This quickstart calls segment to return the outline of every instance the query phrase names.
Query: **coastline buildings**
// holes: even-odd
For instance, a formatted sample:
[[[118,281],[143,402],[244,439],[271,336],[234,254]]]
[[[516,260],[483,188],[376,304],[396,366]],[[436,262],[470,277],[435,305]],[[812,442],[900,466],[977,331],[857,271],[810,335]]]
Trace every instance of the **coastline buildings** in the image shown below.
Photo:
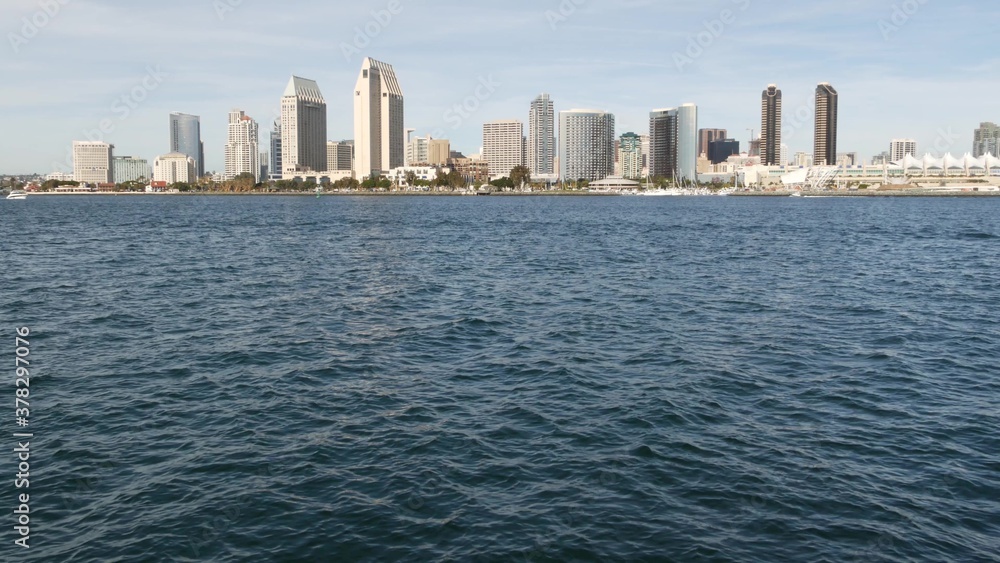
[[[147,160],[128,156],[122,156],[120,157],[113,157],[113,179],[115,183],[133,182],[144,179],[148,181],[152,179],[151,169]]]
[[[354,145],[352,140],[344,140],[346,141],[335,142],[331,141],[327,143],[327,166],[325,171],[334,172],[332,171],[348,172],[353,170],[354,151]]]
[[[614,141],[615,131],[615,116],[607,112],[596,110],[574,109],[559,112],[558,148],[559,176],[562,182],[581,180],[593,181],[602,180],[613,174],[615,166]]]
[[[762,93],[762,116],[760,154],[762,165],[784,165],[783,155],[781,154],[782,110],[782,97],[781,90],[771,83]]]
[[[179,183],[194,183],[198,179],[195,160],[186,154],[174,152],[157,157],[154,161],[154,165],[153,180],[157,182],[164,182],[168,185]]]
[[[650,121],[649,176],[655,178],[662,178],[673,179],[677,177],[677,108],[672,108],[653,110],[650,114]]]
[[[995,156],[1000,156],[1000,126],[991,122],[982,122],[979,128],[974,131],[973,157],[979,158],[988,154]]]
[[[250,174],[254,177],[255,183],[261,182],[260,173],[259,128],[257,122],[248,116],[241,110],[234,110],[229,113],[228,140],[224,152],[225,163],[224,180],[231,180],[242,174]]]
[[[494,178],[501,177],[509,177],[512,169],[516,167],[525,165],[526,141],[524,137],[522,122],[515,120],[498,120],[483,124],[483,146],[482,159],[488,163],[489,175]]]
[[[916,156],[917,152],[917,144],[915,140],[909,139],[893,139],[890,143],[888,162],[897,162],[903,160],[906,155]]]
[[[678,109],[677,116],[677,160],[678,178],[686,182],[697,182],[698,140],[698,113],[696,104],[683,104]]]
[[[369,58],[365,58],[356,84],[354,101],[355,157],[355,170],[357,179],[365,179],[373,174],[379,174],[405,165],[404,99],[401,88],[391,65]]]
[[[556,155],[555,122],[554,104],[548,93],[543,93],[531,102],[529,117],[529,137],[527,163],[533,176],[554,174],[554,160]]]
[[[113,165],[113,153],[114,145],[101,142],[73,141],[73,165],[74,169],[73,176],[76,182],[91,184],[105,184],[114,182]]]
[[[270,153],[269,174],[272,178],[276,178],[280,179],[283,171],[282,164],[282,147],[281,124],[281,118],[279,117],[274,121],[270,135]]]
[[[293,176],[297,173],[306,172],[323,172],[327,166],[327,108],[325,100],[316,82],[308,79],[293,76],[287,86],[281,101],[280,134],[281,145],[279,150],[281,162],[280,172],[284,176]]]
[[[201,139],[200,130],[200,116],[174,112],[169,115],[170,133],[170,152],[186,154],[194,160],[196,173],[199,178],[205,175],[204,164],[204,145]]]
[[[618,158],[621,168],[621,176],[627,179],[638,179],[642,177],[642,144],[641,137],[633,132],[622,134],[619,141]]]
[[[820,83],[816,90],[814,154],[814,166],[834,166],[837,162],[838,92],[828,83]]]
[[[698,135],[699,139],[698,144],[698,156],[707,156],[709,151],[709,144],[714,141],[727,139],[728,133],[726,129],[700,129]]]

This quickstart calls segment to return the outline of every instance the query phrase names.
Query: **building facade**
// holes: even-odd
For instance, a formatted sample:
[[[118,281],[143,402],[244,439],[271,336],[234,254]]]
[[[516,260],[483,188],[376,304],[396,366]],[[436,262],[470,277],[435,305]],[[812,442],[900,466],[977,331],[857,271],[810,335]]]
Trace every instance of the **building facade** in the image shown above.
[[[814,166],[834,166],[837,162],[838,108],[838,92],[828,83],[820,83],[816,90],[814,154]]]
[[[698,156],[708,156],[709,144],[710,143],[717,140],[725,140],[728,136],[728,132],[724,129],[700,129],[698,135]]]
[[[763,164],[770,166],[785,164],[781,153],[782,115],[782,94],[775,84],[771,84],[762,92],[762,116],[760,144],[760,156]]]
[[[698,138],[698,112],[696,104],[684,104],[678,108],[677,131],[677,160],[678,178],[685,182],[697,182]]]
[[[241,110],[234,110],[229,113],[228,135],[224,153],[225,162],[224,179],[231,180],[242,174],[249,174],[253,176],[255,183],[261,182],[260,173],[259,127],[257,122],[248,116]]]
[[[330,141],[327,145],[327,171],[353,171],[354,149],[353,141],[349,140],[337,142]]]
[[[298,173],[323,172],[327,166],[327,105],[317,83],[313,80],[292,76],[283,95],[281,105],[281,168],[283,176],[293,176]]]
[[[973,157],[978,158],[988,154],[995,156],[1000,156],[998,147],[1000,147],[1000,126],[991,122],[983,122],[978,129],[975,130],[974,134]]]
[[[74,181],[89,184],[105,184],[114,182],[113,155],[114,146],[108,143],[84,141],[75,141],[73,145]]]
[[[517,120],[499,120],[483,124],[483,149],[482,158],[488,163],[490,176],[494,178],[499,177],[509,177],[513,168],[525,165],[526,151],[526,142],[523,129],[523,123]]]
[[[558,153],[560,171],[559,176],[563,182],[580,180],[593,181],[602,180],[614,174],[615,164],[614,144],[615,138],[615,116],[605,111],[574,109],[559,112]]]
[[[406,149],[405,164],[408,167],[427,164],[429,161],[429,145],[430,137],[414,137],[409,139]]]
[[[734,139],[713,140],[709,145],[708,154],[708,158],[711,164],[715,165],[723,163],[728,161],[729,157],[740,154],[740,142]]]
[[[649,154],[649,176],[656,178],[663,178],[672,179],[677,177],[677,125],[678,113],[676,108],[656,109],[650,113]]]
[[[197,175],[196,164],[193,158],[185,154],[179,153],[171,153],[157,157],[154,161],[153,180],[157,182],[164,182],[168,185],[179,183],[194,184],[198,179]]]
[[[170,114],[170,151],[185,154],[195,161],[196,174],[200,177],[205,174],[204,165],[204,148],[200,133],[200,117],[193,115],[175,112]]]
[[[641,137],[633,132],[629,132],[622,135],[619,140],[618,145],[618,160],[620,168],[620,175],[625,178],[630,179],[638,179],[642,177],[643,166],[642,165],[642,144]]]
[[[435,166],[446,166],[451,153],[450,141],[446,139],[431,139],[428,144],[428,160],[430,165]]]
[[[529,134],[527,164],[533,175],[554,174],[554,161],[556,154],[555,121],[554,105],[548,93],[543,93],[531,102],[529,117]]]
[[[281,119],[279,116],[274,122],[270,136],[270,156],[269,175],[273,178],[280,178],[283,170],[282,165],[282,146]]]
[[[115,183],[135,182],[141,180],[148,181],[152,179],[151,169],[147,160],[128,156],[122,156],[120,157],[113,157],[113,179]]]
[[[915,140],[911,139],[893,139],[890,143],[889,158],[889,162],[898,162],[903,160],[906,155],[916,156],[917,152],[917,144]]]
[[[375,174],[380,174],[405,165],[404,97],[392,66],[367,57],[363,62],[356,86],[354,99],[355,161],[357,178],[363,179]]]

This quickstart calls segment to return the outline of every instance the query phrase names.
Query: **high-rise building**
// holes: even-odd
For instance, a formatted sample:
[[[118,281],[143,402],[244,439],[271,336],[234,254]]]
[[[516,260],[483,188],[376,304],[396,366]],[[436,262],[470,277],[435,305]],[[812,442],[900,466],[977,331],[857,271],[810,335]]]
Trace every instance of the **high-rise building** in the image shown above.
[[[709,145],[708,154],[709,161],[713,164],[720,164],[727,161],[731,156],[740,154],[740,142],[734,139],[713,140]]]
[[[432,166],[446,166],[450,157],[451,149],[449,140],[445,139],[431,139],[428,144],[428,163]]]
[[[290,80],[282,97],[280,122],[281,156],[281,174],[286,175],[307,172],[324,172],[327,166],[327,105],[316,81],[294,76]]]
[[[710,142],[718,140],[725,140],[728,136],[727,130],[723,129],[700,129],[698,135],[698,156],[707,156]]]
[[[154,167],[153,180],[159,182],[164,182],[169,185],[177,183],[186,183],[190,184],[197,181],[195,160],[191,157],[185,154],[175,152],[157,157],[154,161]]]
[[[917,144],[915,140],[909,139],[893,139],[890,143],[889,157],[891,162],[898,162],[903,160],[907,154],[915,157],[917,152]]]
[[[874,166],[880,165],[891,164],[891,154],[887,151],[883,151],[883,152],[873,157],[871,163]]]
[[[785,165],[781,151],[782,117],[782,94],[775,84],[771,84],[762,92],[762,114],[760,154],[761,163],[766,166]]]
[[[170,151],[185,154],[195,161],[196,176],[200,177],[204,175],[204,150],[200,132],[200,117],[198,116],[175,112],[170,114]]]
[[[113,145],[101,142],[79,141],[73,141],[73,156],[74,178],[76,182],[91,184],[104,184],[114,182],[113,157]]]
[[[260,169],[259,130],[258,123],[248,116],[241,110],[234,110],[229,113],[229,119],[227,143],[224,150],[225,162],[224,180],[231,180],[242,174],[251,174],[256,182],[260,182]]]
[[[801,168],[805,168],[813,166],[813,157],[809,153],[803,152],[796,152],[793,158],[792,165]]]
[[[597,181],[602,180],[613,174],[615,166],[614,144],[615,136],[615,116],[605,111],[573,109],[559,112],[558,148],[559,174],[562,181],[574,181],[578,180]]]
[[[356,86],[354,100],[355,156],[356,175],[361,180],[375,173],[380,174],[405,165],[404,97],[401,88],[391,65],[365,57]]]
[[[974,131],[974,137],[973,156],[977,158],[981,157],[987,154],[991,154],[996,157],[1000,157],[1000,126],[991,122],[982,122],[979,128]]]
[[[814,159],[814,166],[834,166],[837,161],[838,92],[828,83],[820,83],[816,90],[815,119]]]
[[[673,179],[677,177],[677,120],[678,116],[676,108],[653,110],[650,114],[650,123],[649,177]]]
[[[683,104],[678,108],[677,131],[677,167],[679,179],[688,182],[697,182],[698,140],[698,113],[696,104]]]
[[[113,157],[113,180],[117,183],[133,182],[141,180],[148,181],[152,179],[151,169],[147,160],[128,156],[122,156],[120,157]]]
[[[280,117],[274,121],[270,137],[270,157],[269,174],[273,177],[280,178],[283,170],[282,163],[282,144],[281,121]]]
[[[633,132],[622,134],[619,141],[618,158],[621,169],[621,175],[625,178],[634,179],[638,179],[642,177],[642,144],[641,137]]]
[[[263,151],[259,153],[259,181],[262,182],[266,181],[269,177],[269,163],[270,159],[268,151]]]
[[[430,136],[426,137],[414,137],[409,139],[406,148],[406,155],[404,161],[406,167],[425,165],[429,162],[429,144]]]
[[[327,171],[352,171],[354,159],[354,145],[352,140],[343,140],[345,141],[335,142],[331,141],[327,143]]]
[[[522,122],[515,120],[499,120],[483,124],[483,159],[488,163],[490,177],[508,177],[514,167],[525,165],[526,141],[524,137]]]
[[[532,174],[537,175],[554,174],[554,161],[556,153],[555,134],[555,115],[553,102],[548,93],[543,93],[531,102],[529,118],[528,165]]]

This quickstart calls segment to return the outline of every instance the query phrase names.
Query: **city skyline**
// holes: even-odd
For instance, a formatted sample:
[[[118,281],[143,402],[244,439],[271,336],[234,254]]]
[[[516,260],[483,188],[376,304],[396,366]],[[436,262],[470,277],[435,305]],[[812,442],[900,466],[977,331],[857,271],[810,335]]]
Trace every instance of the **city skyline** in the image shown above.
[[[982,122],[1000,120],[1000,110],[990,94],[1000,83],[987,37],[961,32],[969,16],[984,21],[1000,13],[998,6],[981,2],[924,5],[897,26],[891,5],[874,9],[869,2],[820,2],[806,10],[780,10],[777,18],[768,8],[778,4],[762,0],[744,11],[742,1],[696,6],[668,3],[620,7],[601,3],[574,4],[574,12],[563,15],[559,6],[516,2],[505,8],[473,8],[450,2],[434,3],[463,25],[427,39],[422,32],[432,21],[425,11],[404,3],[393,14],[383,2],[336,8],[309,3],[315,18],[297,18],[278,6],[220,4],[182,0],[174,6],[121,10],[91,10],[112,5],[100,0],[84,5],[69,4],[23,44],[15,40],[0,67],[20,79],[2,87],[9,104],[18,108],[11,123],[20,136],[0,144],[0,173],[52,172],[65,165],[71,143],[94,131],[126,153],[150,159],[164,152],[163,139],[151,137],[172,110],[200,115],[207,170],[222,171],[228,110],[239,106],[263,125],[278,115],[274,94],[292,73],[316,80],[328,96],[330,140],[352,138],[351,96],[358,66],[366,55],[393,62],[407,88],[407,127],[450,140],[455,150],[477,152],[482,123],[511,116],[527,119],[524,108],[541,90],[549,93],[559,109],[599,106],[617,115],[618,132],[643,130],[650,110],[683,99],[699,104],[701,125],[729,129],[744,145],[759,122],[759,88],[768,83],[780,83],[785,96],[785,136],[790,152],[812,152],[811,100],[816,83],[831,82],[843,93],[839,147],[866,156],[879,154],[891,138],[914,138],[926,151],[963,153],[972,151],[972,131]],[[529,39],[531,49],[515,52],[483,45],[471,30],[476,22]],[[588,46],[587,34],[599,31],[626,31],[639,38],[659,37],[655,47],[639,51],[619,45]],[[200,44],[168,56],[139,40],[153,26]],[[25,37],[23,21],[39,10],[37,3],[15,0],[0,8],[13,36]],[[688,47],[727,8],[733,20],[701,48]],[[454,46],[457,72],[426,64],[430,51]],[[797,46],[816,32],[828,55],[817,65],[814,49],[799,53]],[[191,25],[174,24],[168,14],[187,8],[200,15]],[[31,84],[59,76],[60,86],[38,95]],[[68,44],[87,42],[86,60],[106,63],[87,66]],[[928,34],[963,45],[945,48],[923,41]],[[299,57],[301,50],[325,50],[329,56]],[[295,32],[271,24],[276,21],[298,23]],[[306,30],[321,30],[323,39],[308,39]],[[892,97],[889,89],[919,94]],[[132,37],[138,40],[126,51],[120,47]],[[670,16],[670,26],[661,30],[662,16]],[[927,107],[948,108],[943,112],[926,112]],[[824,18],[822,29],[809,22]],[[962,91],[963,104],[952,101]]]

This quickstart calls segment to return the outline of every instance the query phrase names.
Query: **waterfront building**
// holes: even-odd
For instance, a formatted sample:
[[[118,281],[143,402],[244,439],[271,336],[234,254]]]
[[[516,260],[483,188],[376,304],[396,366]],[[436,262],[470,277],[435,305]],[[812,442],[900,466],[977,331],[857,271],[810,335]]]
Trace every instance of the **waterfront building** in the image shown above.
[[[317,83],[313,80],[292,76],[283,95],[281,103],[280,132],[281,172],[283,176],[293,176],[304,173],[325,171],[327,164],[327,105]]]
[[[838,92],[828,83],[820,83],[816,90],[814,146],[814,166],[834,165],[837,163],[838,107]]]
[[[642,178],[642,146],[640,136],[632,132],[622,134],[618,143],[619,147],[617,152],[619,165],[621,170],[621,176],[630,179]]]
[[[599,110],[573,109],[559,112],[558,151],[560,178],[563,182],[582,180],[593,181],[602,180],[613,174],[615,157],[614,153],[615,115]]]
[[[119,157],[113,157],[113,180],[117,183],[133,182],[141,180],[148,181],[152,179],[151,169],[147,160],[130,156],[121,156]]]
[[[554,104],[548,93],[541,93],[531,104],[529,118],[529,137],[527,161],[532,175],[545,175],[554,173],[554,160],[556,155],[555,122]]]
[[[267,151],[259,152],[259,181],[264,182],[269,178],[269,154]]]
[[[775,84],[771,84],[762,92],[762,117],[760,153],[761,159],[764,165],[785,165],[781,153],[782,113],[782,94]]]
[[[517,120],[499,120],[483,124],[483,149],[482,156],[489,166],[489,173],[492,178],[509,177],[513,168],[525,165],[526,154],[526,142],[523,132],[523,123]]]
[[[995,156],[1000,156],[1000,126],[991,122],[983,122],[978,129],[975,130],[974,135],[973,156],[978,158],[988,154]]]
[[[280,178],[283,170],[282,165],[282,146],[281,119],[280,117],[274,121],[270,135],[270,156],[269,173],[272,178]]]
[[[255,183],[260,183],[260,171],[259,130],[258,123],[247,115],[241,110],[234,110],[229,113],[228,137],[224,152],[224,180],[231,180],[242,174],[249,174],[253,176]]]
[[[404,97],[392,65],[369,58],[365,58],[356,84],[354,97],[355,163],[357,178],[362,179],[405,165]]]
[[[154,161],[153,181],[160,182],[170,185],[177,183],[181,183],[194,184],[198,179],[195,160],[186,154],[174,152],[157,157]]]
[[[204,165],[204,147],[200,133],[200,116],[174,112],[169,115],[170,135],[170,151],[185,154],[194,160],[196,173],[199,178],[205,174]]]
[[[405,166],[414,166],[429,163],[429,143],[430,137],[414,137],[409,140],[406,150]]]
[[[393,169],[386,173],[386,177],[395,185],[405,189],[414,187],[409,184],[407,177],[411,172],[417,180],[432,182],[438,177],[439,168],[434,166],[424,166],[406,166]],[[440,175],[447,175],[451,170],[447,168],[440,168]]]
[[[442,166],[446,165],[451,153],[450,141],[446,139],[430,139],[428,146],[428,160],[430,165],[435,166]]]
[[[717,165],[728,161],[731,156],[740,154],[740,144],[738,140],[732,139],[721,139],[709,142],[708,157],[709,162],[713,165]]]
[[[813,157],[809,153],[803,152],[797,152],[794,156],[792,161],[792,165],[799,168],[806,167],[813,167]]]
[[[917,144],[915,140],[909,139],[893,139],[890,143],[889,157],[888,162],[897,162],[902,160],[907,155],[917,155]]]
[[[709,148],[710,143],[717,140],[723,140],[728,137],[728,133],[726,129],[700,129],[698,135],[698,156],[708,156]]]
[[[848,153],[838,153],[837,158],[836,165],[839,167],[852,167],[861,164],[858,157],[858,154],[854,152]]]
[[[648,176],[655,178],[662,178],[673,179],[677,177],[677,108],[666,108],[654,110],[650,113],[650,118]]]
[[[354,147],[352,139],[338,142],[331,141],[327,143],[327,166],[326,171],[353,171]]]
[[[449,159],[448,166],[458,172],[465,180],[467,184],[478,185],[482,185],[489,182],[489,167],[487,162],[482,160],[464,157],[454,157]]]
[[[687,182],[697,182],[698,139],[697,135],[698,127],[698,113],[696,104],[683,104],[678,108],[677,129],[677,175],[680,180]]]
[[[650,135],[644,134],[645,135],[640,135],[642,152],[642,177],[649,177],[650,148]]]
[[[74,180],[81,183],[94,184],[105,184],[114,182],[113,157],[114,145],[102,142],[80,141],[73,141],[73,154]]]

